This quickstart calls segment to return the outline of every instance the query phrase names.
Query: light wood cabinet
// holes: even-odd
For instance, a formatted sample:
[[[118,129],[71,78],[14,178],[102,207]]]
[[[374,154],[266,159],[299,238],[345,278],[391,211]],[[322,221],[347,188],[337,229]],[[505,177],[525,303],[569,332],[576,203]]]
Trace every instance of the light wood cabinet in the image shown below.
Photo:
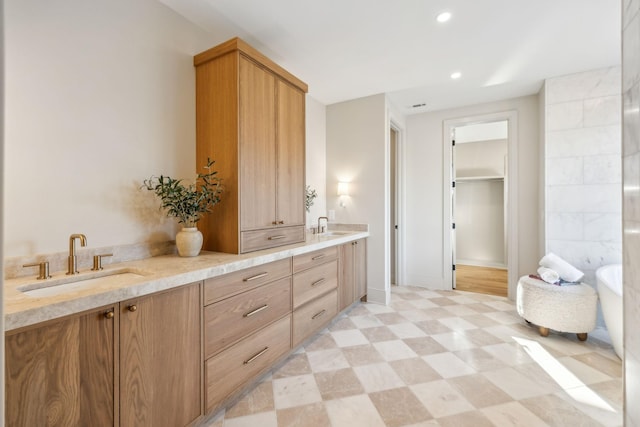
[[[204,310],[205,346],[205,358],[209,357],[253,332],[291,312],[291,277],[285,277],[274,282],[210,305],[206,306]]]
[[[122,426],[183,426],[189,424],[201,415],[201,307],[199,282],[172,290],[120,303],[120,414]]]
[[[315,332],[330,322],[337,313],[338,309],[338,295],[337,291],[338,283],[338,251],[336,247],[330,247],[305,254],[294,256],[293,261],[294,274],[293,279],[293,316],[292,339],[294,347],[300,344]]]
[[[296,273],[338,258],[339,246],[332,246],[326,248],[303,254],[297,255],[293,258],[293,272]]]
[[[305,210],[304,205],[305,123],[305,96],[307,85],[239,39],[235,38],[195,56],[196,76],[196,157],[198,168],[205,164],[208,158],[216,161],[214,168],[223,180],[224,190],[221,202],[199,222],[199,228],[204,234],[204,249],[233,253],[242,253],[304,241]]]
[[[360,239],[340,246],[340,268],[339,291],[339,309],[342,311],[354,302],[360,299],[366,298],[367,288],[366,251],[366,239]]]
[[[307,339],[334,319],[343,303],[349,304],[366,294],[366,239],[286,258],[179,287],[5,333],[6,426],[184,426],[196,424],[202,415],[222,408]]]
[[[204,328],[204,341],[205,401],[206,411],[210,412],[220,408],[245,387],[287,354],[291,348],[291,324],[292,296],[291,257],[209,279],[205,281]]]
[[[311,301],[311,302],[295,310],[293,314],[293,334],[292,338],[294,347],[300,344],[306,339],[326,325],[335,317],[337,313],[338,302],[337,289],[328,293]]]
[[[208,305],[215,302],[250,290],[271,282],[278,279],[291,276],[291,258],[286,258],[280,260],[215,277],[205,280],[204,289],[204,304]]]
[[[117,306],[111,306],[41,325],[18,333],[8,332],[5,339],[5,411],[5,422],[7,426],[117,426],[117,401],[114,397],[117,381],[115,371],[114,356],[117,352],[118,314]]]
[[[7,333],[5,340],[6,349],[5,386],[6,426],[182,426],[190,424],[201,415],[201,381],[202,375],[200,282],[169,291],[147,296],[32,327],[21,331]]]
[[[293,308],[297,308],[337,287],[338,283],[338,264],[337,260],[333,260],[318,266],[295,274],[293,281]]]
[[[206,407],[208,412],[220,407],[233,393],[238,392],[248,383],[267,370],[290,350],[291,335],[291,314],[288,315],[249,336],[208,360],[205,364]]]

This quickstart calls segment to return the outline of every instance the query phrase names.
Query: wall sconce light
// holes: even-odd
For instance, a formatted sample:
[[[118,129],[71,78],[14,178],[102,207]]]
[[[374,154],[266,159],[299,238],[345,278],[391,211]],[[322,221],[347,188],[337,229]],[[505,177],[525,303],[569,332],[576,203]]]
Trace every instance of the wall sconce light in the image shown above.
[[[349,195],[349,183],[345,182],[338,182],[338,188],[337,192],[339,197],[340,197],[340,207],[344,208],[346,205],[345,200]]]
[[[349,196],[349,183],[345,182],[339,182],[338,185],[338,195],[341,196]]]

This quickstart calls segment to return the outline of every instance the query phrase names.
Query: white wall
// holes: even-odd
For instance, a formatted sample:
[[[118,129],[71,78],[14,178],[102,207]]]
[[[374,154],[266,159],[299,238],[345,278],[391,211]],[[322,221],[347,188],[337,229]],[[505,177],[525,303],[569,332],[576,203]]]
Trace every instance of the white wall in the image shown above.
[[[456,188],[456,207],[455,212],[456,234],[456,264],[471,265],[502,268],[507,268],[505,253],[504,190],[504,180],[475,180],[473,181],[457,181]]]
[[[406,172],[406,222],[407,236],[406,241],[407,285],[423,286],[434,289],[451,289],[451,284],[444,281],[443,256],[450,256],[443,253],[443,234],[450,231],[443,229],[443,204],[448,195],[443,194],[443,124],[445,120],[510,111],[516,111],[518,123],[518,170],[509,172],[518,174],[518,197],[519,251],[518,274],[523,275],[534,271],[538,261],[538,148],[539,144],[538,97],[534,95],[491,103],[415,115],[407,117]]]
[[[195,161],[195,82],[192,55],[213,45],[212,38],[166,7],[153,0],[115,0],[102,2],[25,0],[7,3],[5,14],[6,48],[6,153],[4,165],[6,179],[5,206],[5,256],[13,256],[65,251],[70,233],[85,233],[91,247],[173,239],[175,225],[157,210],[158,204],[151,193],[138,190],[142,180],[153,174],[165,174],[177,177],[193,177]]]
[[[326,216],[326,107],[322,104],[311,97],[307,95],[306,100],[306,184],[315,189],[318,196],[314,201],[314,203],[307,215],[307,228],[317,223],[318,216]]]
[[[458,129],[464,129],[464,126],[456,129],[455,163],[456,171],[456,177],[491,176],[504,176],[505,172],[507,149],[507,139],[497,140],[479,141],[459,144],[457,137]]]
[[[621,73],[619,66],[547,79],[545,83],[545,169],[546,251],[555,253],[585,272],[584,282],[595,286],[595,270],[602,265],[620,263],[622,259],[621,150]]]
[[[387,262],[389,248],[386,239],[388,232],[388,215],[386,207],[389,192],[388,175],[388,149],[389,129],[386,96],[382,94],[326,106],[327,140],[326,146],[327,164],[327,209],[335,209],[337,223],[368,223],[370,231],[367,247],[368,299],[375,302],[387,304],[389,296],[389,274]],[[336,186],[339,181],[350,182],[350,196],[344,208],[339,206]]]

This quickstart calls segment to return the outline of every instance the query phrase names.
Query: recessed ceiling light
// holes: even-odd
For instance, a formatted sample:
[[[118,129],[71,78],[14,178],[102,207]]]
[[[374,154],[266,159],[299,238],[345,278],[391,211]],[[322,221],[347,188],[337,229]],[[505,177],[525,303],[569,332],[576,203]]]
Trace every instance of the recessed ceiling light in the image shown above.
[[[461,76],[461,72],[456,72],[452,73],[450,77],[455,80],[455,79],[459,79]]]
[[[448,21],[451,19],[452,15],[450,12],[441,12],[441,13],[437,15],[436,20],[441,23],[443,23]]]

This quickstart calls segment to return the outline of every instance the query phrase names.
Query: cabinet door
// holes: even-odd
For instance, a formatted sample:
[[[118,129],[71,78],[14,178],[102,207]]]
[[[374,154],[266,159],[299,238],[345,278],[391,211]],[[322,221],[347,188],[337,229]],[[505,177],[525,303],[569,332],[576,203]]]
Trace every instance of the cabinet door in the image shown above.
[[[277,130],[277,220],[279,224],[287,226],[296,225],[304,225],[305,221],[304,197],[305,133],[305,93],[279,80],[277,86],[278,111]]]
[[[360,239],[355,242],[354,249],[354,266],[355,270],[354,274],[355,278],[355,290],[354,301],[367,295],[367,270],[366,255],[367,257],[366,248],[366,239]]]
[[[114,394],[114,348],[117,331],[116,325],[117,309],[110,307],[6,336],[5,394],[6,412],[5,424],[11,426],[113,426],[115,417]]]
[[[355,299],[355,269],[354,271],[355,257],[354,246],[355,242],[350,242],[340,246],[340,267],[339,290],[339,295],[338,302],[340,311],[343,310],[351,304]]]
[[[339,310],[343,310],[351,304],[366,295],[367,291],[366,249],[366,239],[359,240],[347,243],[341,246],[340,251],[340,270],[339,293]]]
[[[120,417],[122,426],[186,426],[201,414],[201,348],[200,344],[201,330],[200,285],[196,283],[173,290],[121,303],[120,335],[121,339],[120,364]]]
[[[276,146],[275,125],[276,121],[275,110],[275,78],[272,74],[242,56],[240,62],[240,97],[239,107],[240,111],[239,130],[240,134],[239,149],[239,168],[241,205],[240,210],[242,231],[276,226],[276,216]]]

